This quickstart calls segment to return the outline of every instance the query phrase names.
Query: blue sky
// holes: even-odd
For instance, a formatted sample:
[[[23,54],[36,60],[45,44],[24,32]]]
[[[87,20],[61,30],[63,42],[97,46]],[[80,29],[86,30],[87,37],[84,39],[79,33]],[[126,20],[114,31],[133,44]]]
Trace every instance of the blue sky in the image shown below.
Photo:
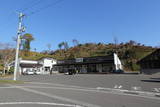
[[[18,16],[16,12],[17,10],[20,11],[26,8],[28,9],[23,12],[28,16],[24,18],[24,25],[27,27],[26,32],[34,35],[35,39],[36,40],[31,43],[32,49],[36,48],[38,52],[39,51],[47,50],[47,44],[51,44],[52,46],[51,48],[54,50],[58,48],[57,44],[63,41],[67,41],[71,47],[72,45],[72,40],[77,39],[81,43],[91,42],[98,43],[98,42],[109,43],[113,42],[113,38],[116,37],[119,43],[122,42],[126,42],[130,40],[134,40],[143,44],[151,46],[160,46],[160,0],[64,0],[56,5],[50,7],[42,10],[34,14],[29,16],[30,13],[38,10],[42,7],[55,2],[57,0],[0,0],[0,36],[0,42],[4,43],[9,42],[15,44],[11,38],[16,35],[18,24]]]

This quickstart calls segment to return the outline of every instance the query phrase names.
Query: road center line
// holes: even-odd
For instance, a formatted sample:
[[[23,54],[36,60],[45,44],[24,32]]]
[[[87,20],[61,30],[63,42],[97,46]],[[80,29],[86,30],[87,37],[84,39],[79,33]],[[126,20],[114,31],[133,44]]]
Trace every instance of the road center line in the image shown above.
[[[0,105],[19,105],[23,104],[21,105],[28,104],[33,104],[36,105],[34,104],[39,105],[53,105],[58,106],[71,107],[80,107],[82,106],[68,104],[55,103],[43,102],[2,102],[4,103],[0,103]]]

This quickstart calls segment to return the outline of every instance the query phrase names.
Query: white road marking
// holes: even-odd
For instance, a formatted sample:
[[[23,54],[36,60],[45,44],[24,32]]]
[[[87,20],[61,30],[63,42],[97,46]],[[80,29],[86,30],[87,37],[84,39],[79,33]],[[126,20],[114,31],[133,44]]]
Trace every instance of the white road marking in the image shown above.
[[[0,89],[9,89],[14,88],[16,87],[12,87],[10,86],[8,87],[0,87]]]
[[[159,93],[147,92],[139,91],[125,90],[119,89],[105,88],[101,87],[93,88],[87,89],[89,88],[85,89],[72,88],[58,87],[48,87],[34,86],[15,86],[18,88],[47,88],[45,89],[49,88],[47,89],[51,88],[56,89],[66,90],[81,91],[89,92],[93,92],[96,93],[94,92],[104,93],[109,94],[107,93],[122,95],[132,96],[139,97],[147,98],[152,99],[156,99],[160,100],[160,98],[155,97],[155,95],[159,95]],[[139,93],[139,95],[132,95],[132,93]],[[105,91],[106,90],[108,91]]]
[[[143,91],[134,91],[130,90],[118,89],[107,88],[101,87],[97,87],[98,90],[102,90],[106,90],[110,93],[124,95],[133,96],[147,98],[151,99],[155,99],[160,100],[160,98],[154,96],[159,95],[160,95],[160,93],[147,92]],[[125,94],[128,93],[136,93],[139,95],[129,94]],[[98,91],[100,92],[102,91]]]
[[[84,102],[71,99],[59,96],[50,94],[35,90],[22,87],[14,86],[15,88],[23,90],[29,92],[34,93],[40,95],[46,96],[47,97],[56,99],[67,102],[73,103],[83,107],[83,106],[86,107],[99,107],[101,106],[91,104],[89,103]]]
[[[61,84],[51,83],[47,83],[35,82],[26,82],[24,83],[34,84],[38,84],[47,85],[51,85],[56,86],[54,85],[59,86],[71,87],[76,88],[87,88],[85,87],[78,86],[70,85]]]
[[[153,99],[160,100],[160,98],[159,97],[155,97],[155,96],[160,95],[160,93],[150,92],[139,91],[127,90],[121,89],[105,88],[104,87],[90,88],[82,87],[78,86],[71,86],[72,88],[68,88],[68,85],[64,85],[60,84],[59,86],[67,86],[65,87],[54,87],[56,86],[52,87],[48,87],[42,86],[44,87],[38,86],[16,86],[16,88],[22,88],[22,89],[24,88],[28,90],[27,88],[51,88],[56,89],[69,90],[80,91],[91,92],[95,92],[93,93],[97,92],[104,93],[109,94],[107,93],[120,95],[131,96],[145,98],[149,99]],[[49,84],[53,85],[55,84],[47,83],[37,83],[40,84]],[[135,95],[131,93],[141,93],[136,95]],[[12,88],[14,87],[12,86],[11,86]],[[65,101],[66,99],[66,98],[64,99]],[[57,97],[59,96],[54,96]],[[35,82],[34,84],[36,84]],[[57,83],[56,85],[58,85]],[[72,87],[76,87],[74,88]],[[35,89],[34,91],[36,91]],[[63,97],[61,98],[63,99]],[[76,100],[75,102],[77,102]]]
[[[153,91],[158,92],[160,92],[160,87],[159,89],[157,88],[153,88]]]
[[[118,85],[115,85],[114,88],[118,88]]]
[[[121,85],[117,88],[121,89],[122,87],[122,85]]]
[[[40,105],[53,105],[57,106],[70,107],[83,107],[81,106],[68,104],[55,103],[43,102],[3,102],[1,103],[0,104],[1,105],[22,105],[27,104]]]
[[[139,87],[135,86],[130,88],[133,90],[137,91],[140,90],[138,91],[142,90],[141,87]]]
[[[119,89],[123,87],[122,85],[117,86],[119,85],[115,85],[114,88]]]

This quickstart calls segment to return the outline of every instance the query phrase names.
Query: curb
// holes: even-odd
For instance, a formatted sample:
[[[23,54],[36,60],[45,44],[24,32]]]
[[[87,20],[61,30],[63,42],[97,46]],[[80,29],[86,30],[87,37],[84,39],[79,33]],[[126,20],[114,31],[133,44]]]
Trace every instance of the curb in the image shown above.
[[[155,97],[160,98],[160,93],[154,92],[156,93],[152,92],[140,91],[129,90],[117,89],[108,88],[98,87],[96,88],[99,90],[101,90],[111,92],[121,93],[133,95],[142,96]]]
[[[139,95],[139,93],[138,92],[130,91],[125,91],[122,93],[130,94]]]
[[[137,91],[131,91],[127,90],[129,91],[123,91],[123,93],[127,94],[131,94],[145,96],[156,97],[160,98],[160,93],[147,92]]]

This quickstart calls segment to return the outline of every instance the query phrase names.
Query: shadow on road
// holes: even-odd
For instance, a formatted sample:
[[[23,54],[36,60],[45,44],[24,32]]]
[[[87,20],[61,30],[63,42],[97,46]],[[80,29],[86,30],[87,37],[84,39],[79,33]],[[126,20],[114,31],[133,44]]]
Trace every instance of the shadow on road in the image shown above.
[[[160,78],[149,78],[152,79],[156,79],[160,80]]]
[[[151,79],[141,80],[143,82],[160,82],[160,78],[149,78]]]

